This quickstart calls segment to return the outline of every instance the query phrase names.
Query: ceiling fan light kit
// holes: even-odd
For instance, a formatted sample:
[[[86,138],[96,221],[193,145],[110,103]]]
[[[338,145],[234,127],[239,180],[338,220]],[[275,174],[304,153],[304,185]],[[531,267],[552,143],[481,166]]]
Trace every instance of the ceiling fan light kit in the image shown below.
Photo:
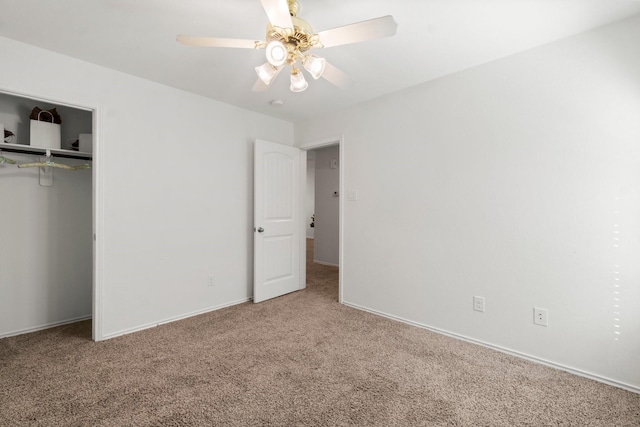
[[[291,84],[289,89],[293,92],[301,92],[307,89],[308,83],[304,77],[304,76],[300,70],[294,66],[291,71],[290,78]]]
[[[296,65],[299,60],[304,69],[315,79],[323,77],[330,82],[344,89],[350,87],[353,82],[345,73],[327,63],[326,59],[306,53],[309,49],[336,46],[395,35],[397,25],[391,16],[387,16],[315,33],[309,23],[297,17],[300,7],[296,0],[260,0],[269,19],[267,27],[265,41],[258,41],[201,37],[194,37],[179,35],[176,40],[184,45],[199,46],[266,49],[267,63],[255,68],[259,79],[254,87],[254,91],[266,90],[285,64],[291,67],[290,78],[291,82],[290,91],[301,92],[307,89],[308,84],[302,72]]]
[[[255,68],[256,72],[261,80],[266,84],[269,85],[271,81],[278,73],[278,69],[268,62],[267,62],[261,66]]]
[[[275,67],[278,67],[283,65],[287,62],[289,55],[284,43],[278,40],[274,40],[269,42],[266,48],[266,57],[269,63]]]
[[[302,63],[305,69],[311,74],[314,79],[319,79],[322,75],[325,69],[326,65],[326,59],[318,57],[315,55],[308,55],[303,58]]]

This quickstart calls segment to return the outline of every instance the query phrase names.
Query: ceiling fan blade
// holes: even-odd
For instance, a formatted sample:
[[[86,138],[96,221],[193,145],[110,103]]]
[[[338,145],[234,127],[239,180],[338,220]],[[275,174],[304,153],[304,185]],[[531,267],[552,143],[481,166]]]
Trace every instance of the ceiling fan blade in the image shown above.
[[[396,34],[397,24],[391,15],[352,24],[324,31],[317,33],[320,39],[321,44],[325,47],[330,47],[360,42],[380,38],[392,36]]]
[[[355,83],[353,79],[345,73],[327,62],[323,73],[321,77],[322,77],[331,83],[342,89],[348,89],[352,87]]]
[[[289,9],[287,0],[261,0],[262,5],[268,17],[269,21],[273,26],[283,28],[293,28],[293,25]]]
[[[274,75],[271,80],[269,84],[265,83],[262,79],[258,78],[256,82],[252,88],[252,91],[257,92],[262,92],[268,90],[270,86],[276,79],[284,67],[280,66],[282,67],[279,67]]]
[[[202,37],[197,37],[178,35],[176,39],[179,43],[190,46],[211,47],[243,48],[256,48],[256,41],[251,40],[218,38]]]
[[[264,81],[259,78],[258,78],[253,87],[252,86],[252,91],[257,92],[263,92],[267,90],[271,86],[264,83]]]

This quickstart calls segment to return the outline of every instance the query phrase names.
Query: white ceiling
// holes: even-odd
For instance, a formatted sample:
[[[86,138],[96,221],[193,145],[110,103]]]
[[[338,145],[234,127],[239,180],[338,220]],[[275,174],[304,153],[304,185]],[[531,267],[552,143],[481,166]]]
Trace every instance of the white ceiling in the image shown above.
[[[177,34],[263,40],[267,18],[259,0],[0,0],[0,35],[255,111],[294,122],[364,101],[575,34],[640,13],[639,0],[300,0],[300,17],[307,21],[318,31],[391,14],[399,25],[395,37],[314,51],[353,78],[357,84],[349,90],[341,90],[322,79],[315,81],[308,77],[310,87],[303,93],[291,93],[288,88],[288,76],[283,72],[267,92],[258,93],[250,91],[257,77],[253,68],[264,63],[264,50],[188,47],[174,41]],[[280,107],[272,107],[269,102],[280,98],[285,104]]]

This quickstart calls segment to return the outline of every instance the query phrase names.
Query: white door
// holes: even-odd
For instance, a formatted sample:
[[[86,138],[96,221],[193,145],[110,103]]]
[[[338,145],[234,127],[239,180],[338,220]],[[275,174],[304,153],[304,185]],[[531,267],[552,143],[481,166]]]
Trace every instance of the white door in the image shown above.
[[[296,148],[259,140],[255,144],[254,171],[254,302],[259,302],[298,290],[302,287],[300,276],[300,238],[301,234],[300,201],[300,150]]]

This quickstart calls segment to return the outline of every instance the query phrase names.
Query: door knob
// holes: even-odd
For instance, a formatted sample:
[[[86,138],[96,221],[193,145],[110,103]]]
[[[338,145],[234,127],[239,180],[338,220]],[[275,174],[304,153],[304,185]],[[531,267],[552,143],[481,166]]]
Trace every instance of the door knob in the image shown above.
[[[257,230],[260,234],[261,233],[265,231],[264,230],[262,227],[258,227]]]

